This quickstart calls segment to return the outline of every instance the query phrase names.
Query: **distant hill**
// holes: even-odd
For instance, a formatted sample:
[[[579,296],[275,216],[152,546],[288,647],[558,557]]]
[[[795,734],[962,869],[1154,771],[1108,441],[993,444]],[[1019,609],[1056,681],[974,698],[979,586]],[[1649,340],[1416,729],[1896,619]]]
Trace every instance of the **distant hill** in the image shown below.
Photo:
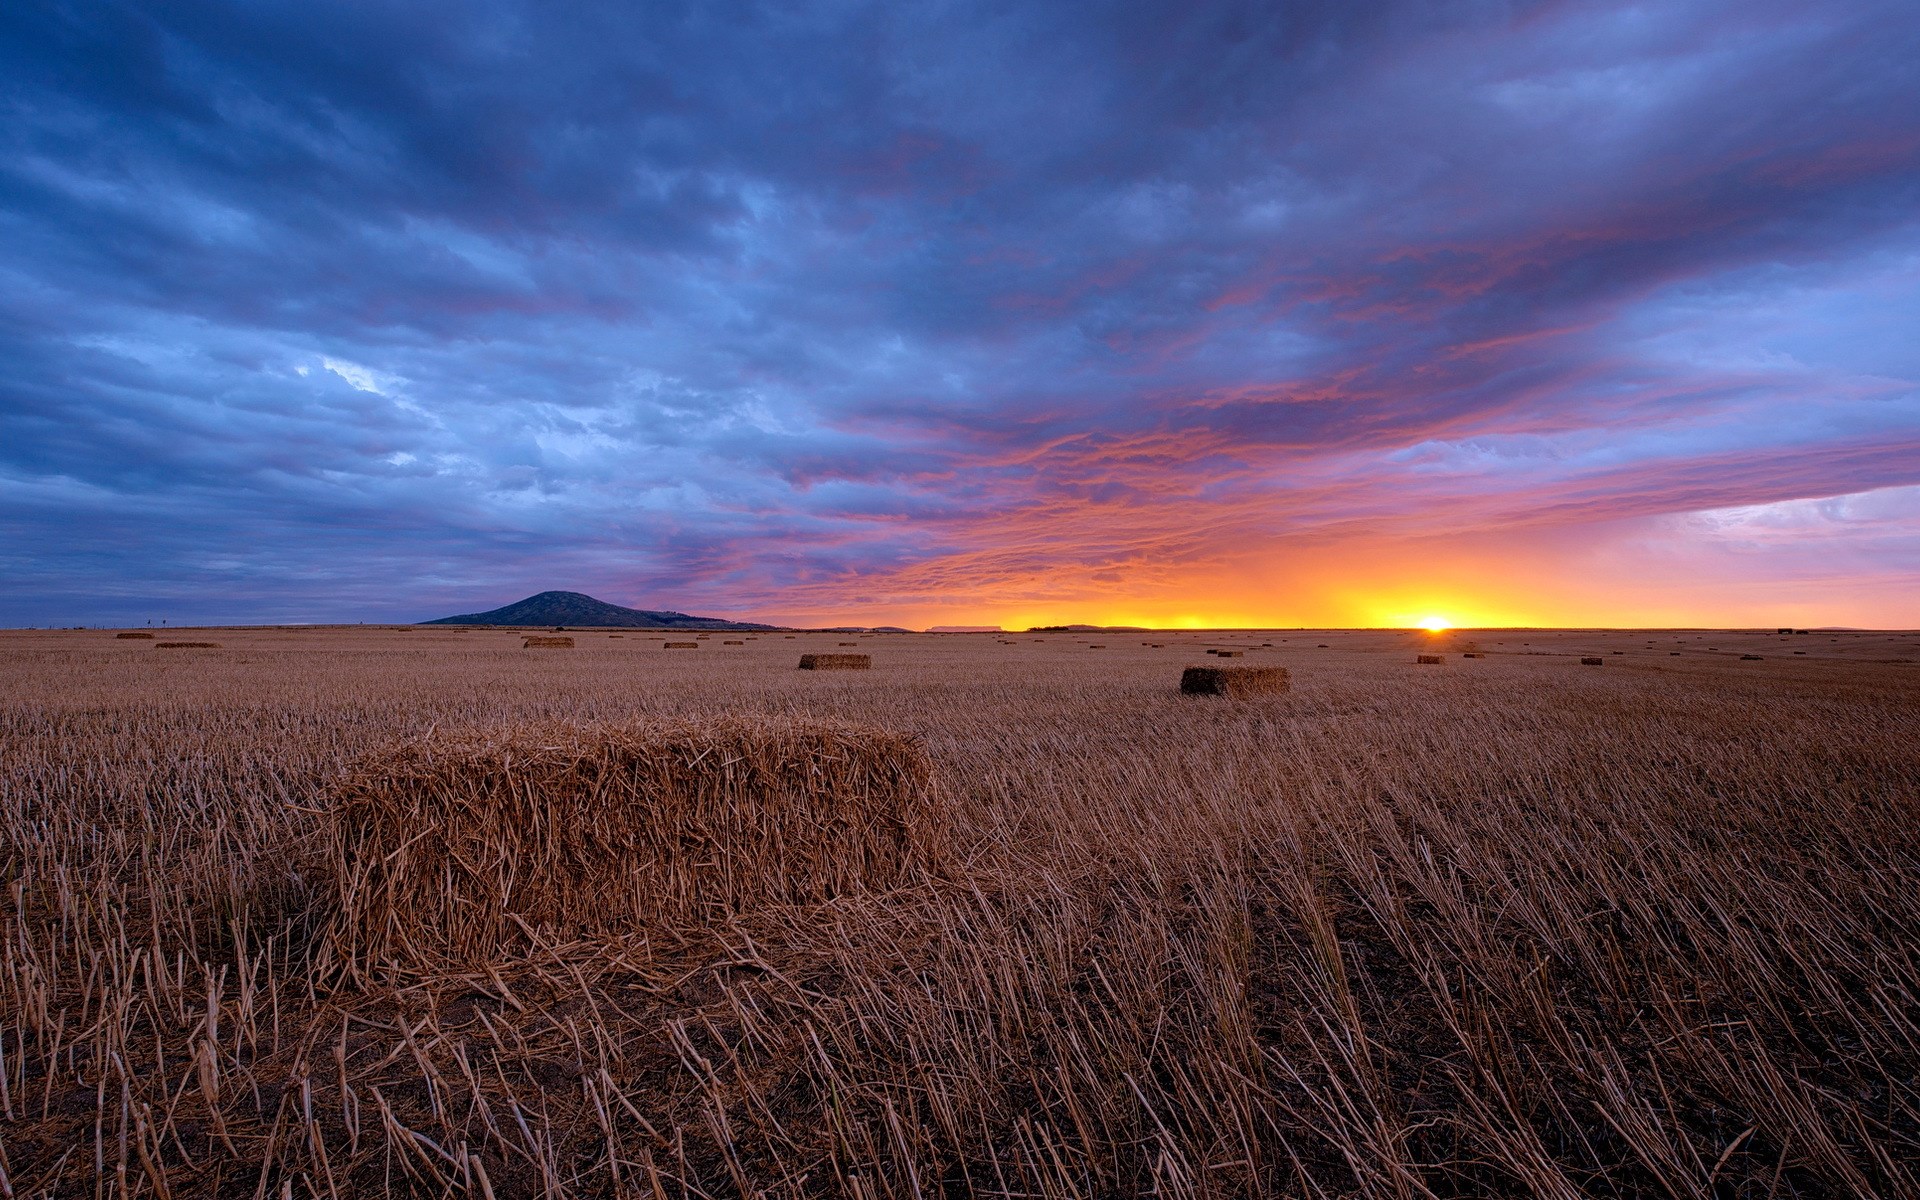
[[[578,592],[546,591],[494,610],[447,617],[420,623],[431,625],[565,626],[721,630],[772,630],[775,626],[688,615],[677,611],[638,610],[610,604]]]

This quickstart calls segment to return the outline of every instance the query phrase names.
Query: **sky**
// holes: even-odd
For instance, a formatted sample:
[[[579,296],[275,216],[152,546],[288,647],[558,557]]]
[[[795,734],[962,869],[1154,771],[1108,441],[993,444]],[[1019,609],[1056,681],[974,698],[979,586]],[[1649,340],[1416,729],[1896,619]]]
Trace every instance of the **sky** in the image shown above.
[[[0,624],[412,620],[486,609],[553,587],[624,604],[787,623],[1271,625],[1920,625],[1920,8],[1910,0],[1558,2],[618,3],[52,3],[0,4]]]

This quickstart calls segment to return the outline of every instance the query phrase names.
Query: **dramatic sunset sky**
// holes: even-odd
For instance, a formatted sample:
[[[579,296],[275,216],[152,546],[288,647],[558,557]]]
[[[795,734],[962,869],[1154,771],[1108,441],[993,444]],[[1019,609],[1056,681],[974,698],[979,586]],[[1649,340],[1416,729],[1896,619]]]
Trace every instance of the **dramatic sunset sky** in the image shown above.
[[[488,608],[552,587],[626,604],[788,622],[1404,625],[1438,613],[1464,624],[1920,625],[1920,5],[1913,0],[1568,2],[725,3],[51,3],[0,3],[0,624],[417,619]]]

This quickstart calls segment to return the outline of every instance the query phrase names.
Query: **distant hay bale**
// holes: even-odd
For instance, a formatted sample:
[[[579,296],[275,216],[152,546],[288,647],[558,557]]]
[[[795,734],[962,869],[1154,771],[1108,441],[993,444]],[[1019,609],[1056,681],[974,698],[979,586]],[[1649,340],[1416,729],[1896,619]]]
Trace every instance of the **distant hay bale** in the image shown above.
[[[575,644],[574,638],[570,636],[556,636],[526,635],[523,640],[523,648],[573,648]]]
[[[851,641],[847,641],[843,642],[838,642],[837,645],[843,647],[848,647],[855,646],[859,643]]]
[[[116,633],[116,639],[137,639],[150,640],[155,636],[152,632],[137,631],[125,631]]]
[[[1241,698],[1287,693],[1290,689],[1290,674],[1285,667],[1262,666],[1258,667],[1188,667],[1183,672],[1180,685],[1181,693],[1192,695],[1212,695]]]
[[[1104,644],[1090,644],[1087,648],[1094,650],[1098,650],[1107,648]]]
[[[1741,655],[1741,661],[1762,661],[1762,656],[1750,654]]]
[[[1330,648],[1329,644],[1321,643],[1323,644],[1318,644],[1318,648]]]
[[[684,642],[666,641],[662,647],[669,650],[680,649],[698,649],[700,644],[696,641],[692,642]]]
[[[744,641],[738,640],[723,640],[722,644],[730,646],[739,646],[744,645]]]
[[[621,634],[609,634],[609,639],[619,639],[625,636]]]
[[[650,722],[592,727],[554,725],[439,733],[361,759],[333,791],[327,849],[335,911],[327,934],[336,954],[358,972],[490,962],[548,944],[633,932],[643,934],[729,916],[758,906],[816,903],[863,889],[897,887],[923,859],[934,794],[929,763],[917,739],[883,730],[788,720],[732,718],[700,722]]]
[[[871,656],[867,654],[814,653],[801,655],[798,670],[867,670],[871,668]]]
[[[1604,664],[1604,659],[1599,657],[1584,657],[1580,660],[1582,665],[1596,666],[1600,666]]]
[[[1238,650],[1229,650],[1224,649],[1211,652],[1222,658],[1236,658],[1244,656],[1244,651]]]
[[[1480,652],[1474,651],[1462,652],[1461,657],[1467,659],[1479,659],[1485,656]]]
[[[178,648],[221,648],[219,643],[204,641],[164,641],[155,643],[155,648],[169,649]]]
[[[1445,661],[1442,655],[1421,654],[1416,657],[1417,665],[1441,665]]]

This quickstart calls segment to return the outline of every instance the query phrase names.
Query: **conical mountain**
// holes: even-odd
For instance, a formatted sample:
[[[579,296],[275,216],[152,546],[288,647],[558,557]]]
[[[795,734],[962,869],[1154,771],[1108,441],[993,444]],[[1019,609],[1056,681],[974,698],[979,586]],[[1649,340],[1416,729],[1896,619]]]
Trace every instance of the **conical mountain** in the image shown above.
[[[566,591],[545,591],[508,605],[484,612],[459,615],[421,622],[425,624],[459,625],[556,626],[730,630],[769,630],[777,627],[661,610],[640,610],[611,604],[581,593]]]

